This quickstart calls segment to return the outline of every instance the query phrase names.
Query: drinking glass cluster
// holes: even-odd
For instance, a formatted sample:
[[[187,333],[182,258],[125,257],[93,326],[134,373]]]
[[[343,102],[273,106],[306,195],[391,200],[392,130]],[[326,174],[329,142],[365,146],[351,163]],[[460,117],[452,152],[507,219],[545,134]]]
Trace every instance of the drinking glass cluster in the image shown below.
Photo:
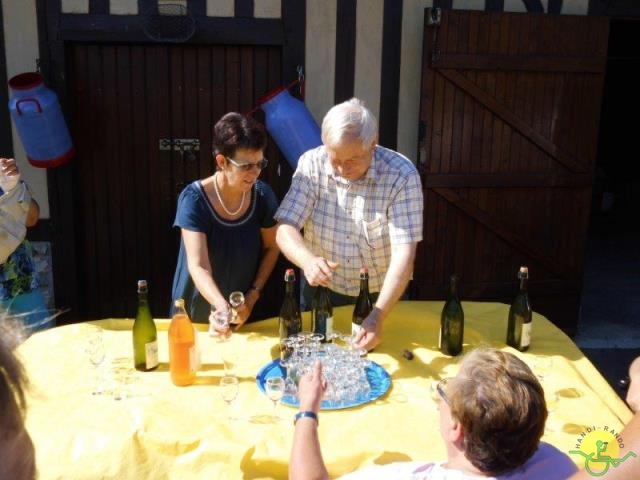
[[[301,333],[282,340],[283,347],[287,353],[286,359],[280,362],[286,370],[285,387],[285,395],[297,398],[297,385],[301,376],[310,372],[318,359],[322,363],[323,374],[327,381],[327,388],[323,401],[323,407],[337,408],[367,401],[371,388],[367,376],[367,368],[371,363],[366,359],[367,349],[354,347],[351,336],[334,332],[329,339],[333,343],[323,343],[324,335],[312,333]]]

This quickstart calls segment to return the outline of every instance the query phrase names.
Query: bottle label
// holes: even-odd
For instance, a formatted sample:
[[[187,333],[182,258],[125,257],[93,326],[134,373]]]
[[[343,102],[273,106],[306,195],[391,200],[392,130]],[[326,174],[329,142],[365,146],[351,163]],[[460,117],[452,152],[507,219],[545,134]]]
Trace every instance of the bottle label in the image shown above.
[[[195,344],[189,348],[189,369],[190,373],[195,373],[197,370],[198,357],[198,353],[196,345]]]
[[[523,323],[522,328],[521,343],[521,347],[526,347],[530,346],[531,338],[531,332],[532,322],[528,322],[530,323]]]
[[[352,337],[354,337],[361,331],[363,327],[362,326],[352,322],[352,327],[351,334],[352,332]]]
[[[325,340],[329,341],[329,339],[333,333],[333,317],[327,317],[326,319],[326,323]]]
[[[145,347],[146,369],[149,370],[158,366],[158,344],[156,339],[154,341],[146,343]]]

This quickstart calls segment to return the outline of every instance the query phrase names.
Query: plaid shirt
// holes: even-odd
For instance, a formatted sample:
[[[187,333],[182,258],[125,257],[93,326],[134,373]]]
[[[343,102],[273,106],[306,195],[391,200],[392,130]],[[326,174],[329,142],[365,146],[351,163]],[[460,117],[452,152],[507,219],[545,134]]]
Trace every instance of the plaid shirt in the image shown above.
[[[356,181],[350,182],[334,173],[324,145],[304,153],[300,159],[289,190],[275,216],[277,220],[303,230],[306,243],[314,254],[341,263],[333,277],[331,289],[344,295],[357,296],[359,291],[359,270],[361,266],[368,266],[371,292],[379,292],[390,263],[392,245],[422,241],[423,213],[423,197],[419,174],[411,161],[398,153],[380,146],[375,148],[371,165],[364,176]]]

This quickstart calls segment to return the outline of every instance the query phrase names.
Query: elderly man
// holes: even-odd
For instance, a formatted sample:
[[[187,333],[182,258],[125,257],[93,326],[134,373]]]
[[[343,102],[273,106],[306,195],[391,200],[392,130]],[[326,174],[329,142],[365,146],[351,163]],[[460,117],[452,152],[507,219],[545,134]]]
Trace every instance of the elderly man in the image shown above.
[[[346,475],[343,480],[407,479],[414,480],[442,480],[446,479],[469,480],[480,478],[507,480],[565,480],[578,469],[568,456],[549,444],[540,443],[547,415],[543,390],[536,377],[522,360],[509,353],[487,348],[474,350],[464,358],[460,371],[456,377],[443,380],[438,384],[441,435],[446,447],[447,462],[397,462],[382,466],[375,466]],[[328,473],[323,461],[317,432],[319,407],[326,385],[319,362],[313,372],[302,377],[298,389],[301,411],[295,416],[295,430],[290,462],[289,480],[328,479]]]
[[[377,145],[377,121],[360,100],[352,99],[330,109],[322,122],[322,137],[323,145],[307,152],[301,156],[289,190],[275,216],[278,221],[276,240],[282,252],[303,271],[308,284],[303,293],[307,307],[316,286],[330,287],[333,305],[354,304],[359,291],[359,271],[362,266],[368,267],[370,288],[375,305],[355,339],[360,347],[372,349],[380,342],[384,319],[404,292],[412,274],[417,243],[422,239],[423,201],[419,174],[411,161],[396,152]],[[304,228],[304,239],[300,232]]]

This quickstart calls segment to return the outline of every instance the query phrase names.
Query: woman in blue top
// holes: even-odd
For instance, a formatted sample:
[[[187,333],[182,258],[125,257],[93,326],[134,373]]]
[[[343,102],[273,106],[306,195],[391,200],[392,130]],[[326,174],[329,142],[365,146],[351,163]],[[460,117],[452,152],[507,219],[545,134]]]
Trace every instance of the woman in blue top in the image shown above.
[[[181,228],[181,242],[177,266],[173,280],[172,299],[183,298],[192,321],[207,323],[212,308],[229,311],[228,298],[231,291],[245,292],[245,304],[237,310],[238,315],[235,321],[239,326],[246,322],[280,254],[275,241],[275,221],[273,217],[277,207],[277,200],[271,188],[257,178],[268,162],[263,155],[267,140],[264,128],[253,120],[237,113],[228,113],[217,122],[213,130],[213,154],[217,170],[212,176],[189,184],[180,194],[174,226]]]

